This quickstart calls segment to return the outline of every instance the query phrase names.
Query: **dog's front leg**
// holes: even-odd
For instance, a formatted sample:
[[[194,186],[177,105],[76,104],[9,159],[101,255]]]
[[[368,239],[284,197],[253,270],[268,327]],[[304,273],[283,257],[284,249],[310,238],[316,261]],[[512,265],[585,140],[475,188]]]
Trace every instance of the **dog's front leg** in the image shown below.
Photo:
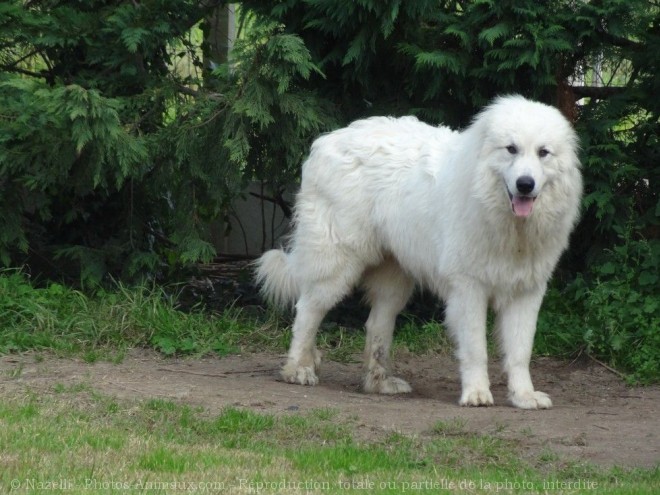
[[[491,393],[487,367],[488,361],[486,339],[486,329],[487,297],[481,285],[477,281],[467,279],[453,283],[446,301],[446,324],[455,341],[457,347],[456,354],[459,361],[462,386],[462,392],[459,404],[465,406],[486,406],[493,405],[493,398]]]
[[[545,290],[544,288],[538,288],[512,298],[500,305],[496,303],[497,315],[496,330],[503,359],[503,368],[508,377],[509,399],[515,407],[526,409],[546,409],[552,407],[552,401],[548,395],[540,391],[535,391],[530,374],[529,368],[538,314]]]

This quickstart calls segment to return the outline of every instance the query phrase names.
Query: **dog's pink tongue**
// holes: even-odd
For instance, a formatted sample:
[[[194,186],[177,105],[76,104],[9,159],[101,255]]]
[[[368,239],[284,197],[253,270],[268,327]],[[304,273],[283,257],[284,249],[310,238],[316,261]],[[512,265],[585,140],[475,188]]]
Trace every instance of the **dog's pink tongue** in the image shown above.
[[[533,198],[521,196],[514,196],[512,200],[512,205],[515,216],[520,217],[526,217],[530,215],[532,211],[534,202]]]

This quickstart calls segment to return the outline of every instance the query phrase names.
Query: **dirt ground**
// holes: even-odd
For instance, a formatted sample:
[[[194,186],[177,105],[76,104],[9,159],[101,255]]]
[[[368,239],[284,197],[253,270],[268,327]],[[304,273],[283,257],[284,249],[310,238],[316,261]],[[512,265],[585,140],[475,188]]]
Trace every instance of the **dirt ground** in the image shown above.
[[[660,463],[660,386],[630,388],[609,371],[597,364],[574,363],[544,358],[538,359],[531,365],[536,387],[550,394],[554,403],[554,409],[542,411],[521,411],[513,408],[506,403],[506,386],[495,365],[491,371],[496,406],[488,408],[462,408],[457,405],[459,386],[456,363],[448,356],[417,356],[400,353],[395,358],[395,372],[410,382],[415,392],[406,396],[382,396],[362,394],[359,390],[361,367],[360,362],[350,363],[324,362],[318,387],[306,387],[286,384],[279,380],[277,373],[284,357],[271,354],[252,354],[219,358],[189,359],[168,359],[149,351],[133,351],[119,364],[100,362],[91,365],[77,360],[30,354],[0,357],[0,397],[28,392],[52,392],[54,385],[88,384],[95,390],[124,400],[162,398],[202,406],[212,414],[227,406],[242,407],[270,414],[299,414],[317,408],[332,408],[355,424],[358,437],[364,440],[381,437],[384,431],[395,431],[408,434],[427,435],[436,423],[461,418],[465,431],[486,433],[520,442],[526,452],[535,457],[549,449],[563,458],[585,461],[601,466],[652,467]]]

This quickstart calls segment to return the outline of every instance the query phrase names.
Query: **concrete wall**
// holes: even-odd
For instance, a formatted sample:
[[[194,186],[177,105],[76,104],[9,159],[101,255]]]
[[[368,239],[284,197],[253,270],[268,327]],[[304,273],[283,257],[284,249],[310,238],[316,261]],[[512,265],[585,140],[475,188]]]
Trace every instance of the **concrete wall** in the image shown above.
[[[255,257],[261,254],[263,248],[268,249],[281,246],[289,227],[289,223],[281,208],[270,201],[256,197],[252,194],[261,195],[261,183],[255,182],[250,185],[245,192],[243,198],[239,198],[234,201],[232,210],[228,212],[228,221],[219,220],[211,225],[212,240],[219,255]],[[286,194],[284,199],[293,204],[293,194]],[[264,189],[264,196],[270,196],[270,192]]]

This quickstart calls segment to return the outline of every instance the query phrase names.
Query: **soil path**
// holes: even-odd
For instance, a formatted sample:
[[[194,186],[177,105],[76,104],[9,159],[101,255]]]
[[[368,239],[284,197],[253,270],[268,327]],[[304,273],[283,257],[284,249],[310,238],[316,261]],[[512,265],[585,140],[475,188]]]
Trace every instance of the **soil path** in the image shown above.
[[[651,467],[660,463],[660,386],[630,388],[603,367],[541,358],[532,363],[532,371],[537,388],[550,394],[554,403],[554,409],[543,411],[521,411],[507,405],[505,382],[498,378],[496,369],[491,370],[496,406],[488,408],[462,408],[457,405],[459,387],[455,362],[450,357],[401,355],[396,356],[396,373],[409,381],[415,390],[411,395],[397,397],[370,395],[359,393],[361,367],[359,363],[324,362],[321,372],[321,383],[315,387],[294,386],[279,381],[277,371],[284,357],[271,354],[251,354],[221,358],[187,359],[167,359],[148,351],[133,351],[119,365],[103,362],[93,364],[47,356],[38,360],[32,354],[0,357],[0,397],[26,392],[49,392],[57,385],[89,384],[93,389],[118,398],[137,400],[159,397],[202,406],[213,413],[227,406],[243,407],[272,414],[296,414],[319,408],[333,408],[355,423],[358,436],[365,440],[382,436],[384,430],[420,435],[428,434],[437,422],[461,418],[464,430],[491,434],[518,441],[530,455],[537,456],[545,450],[553,451],[564,458],[585,461],[602,466]]]

